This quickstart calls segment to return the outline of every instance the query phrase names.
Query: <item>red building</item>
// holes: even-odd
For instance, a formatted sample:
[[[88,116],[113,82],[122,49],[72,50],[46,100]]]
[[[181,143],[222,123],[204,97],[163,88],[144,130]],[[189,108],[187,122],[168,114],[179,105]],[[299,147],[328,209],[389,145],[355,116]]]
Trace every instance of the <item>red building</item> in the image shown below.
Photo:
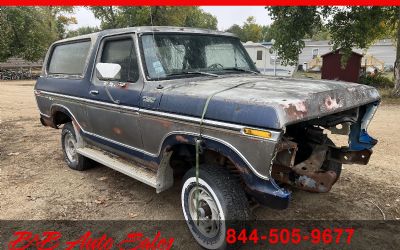
[[[323,60],[321,71],[321,79],[338,80],[352,82],[359,82],[359,77],[361,65],[361,60],[364,55],[354,52],[353,51],[344,69],[341,65],[341,60],[342,54],[340,50],[336,50],[328,53],[321,56]]]

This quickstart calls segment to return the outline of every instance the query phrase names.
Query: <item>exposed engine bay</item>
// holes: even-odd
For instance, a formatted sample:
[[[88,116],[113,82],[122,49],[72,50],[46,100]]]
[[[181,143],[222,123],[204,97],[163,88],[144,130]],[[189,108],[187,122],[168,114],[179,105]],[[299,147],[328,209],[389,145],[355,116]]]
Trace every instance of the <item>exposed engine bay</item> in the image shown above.
[[[292,186],[296,188],[312,192],[329,192],[340,176],[342,164],[357,164],[366,165],[369,161],[372,152],[372,148],[378,141],[367,134],[367,129],[368,125],[372,118],[379,103],[373,103],[367,105],[355,108],[323,117],[290,125],[286,127],[286,132],[278,144],[276,150],[276,154],[273,163],[271,173],[272,178],[280,184]],[[326,133],[328,130],[333,134],[348,135],[348,145],[340,147],[336,146]]]

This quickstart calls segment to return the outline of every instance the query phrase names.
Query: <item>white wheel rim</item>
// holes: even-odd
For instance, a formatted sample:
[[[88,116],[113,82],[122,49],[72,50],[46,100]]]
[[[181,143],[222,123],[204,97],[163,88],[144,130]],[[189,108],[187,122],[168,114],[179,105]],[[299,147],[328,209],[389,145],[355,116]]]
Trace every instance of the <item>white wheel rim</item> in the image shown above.
[[[69,133],[67,133],[64,138],[64,142],[65,150],[67,157],[70,162],[76,162],[77,160],[76,143],[76,141],[73,136]]]
[[[220,215],[217,205],[215,201],[208,191],[202,187],[198,187],[198,191],[196,188],[192,188],[189,193],[189,211],[191,218],[195,218],[197,227],[202,234],[210,238],[214,237],[218,234],[219,230],[219,225]],[[199,210],[196,209],[197,203],[196,194],[196,190],[198,193],[198,198]],[[197,216],[198,218],[199,221],[197,221]]]
[[[219,225],[218,227],[214,226],[213,230],[208,233],[204,233],[202,228],[197,226],[196,219],[196,211],[195,209],[191,211],[190,207],[192,202],[193,202],[192,206],[195,206],[196,201],[190,198],[192,193],[195,199],[195,193],[196,189],[194,186],[189,192],[188,198],[189,206],[189,215],[185,209],[185,190],[191,185],[196,183],[196,177],[191,177],[185,181],[182,190],[181,194],[181,198],[182,208],[185,219],[192,234],[198,243],[202,246],[208,249],[216,249],[222,246],[225,242],[225,235],[226,231],[225,220],[225,216],[223,211],[222,206],[215,193],[212,189],[203,179],[199,178],[199,190],[203,190],[207,192],[205,194],[203,191],[204,197],[209,203],[206,204],[215,204],[213,209],[218,211],[218,215],[214,213],[215,220],[212,221]],[[213,237],[212,235],[216,236],[219,233],[223,234],[219,238],[217,242],[213,242],[213,245],[210,245],[206,242],[198,238],[195,229],[199,231],[207,237]],[[204,224],[203,228],[209,228],[210,224]],[[202,222],[201,218],[199,218],[200,222]],[[215,231],[217,227],[219,231]],[[194,223],[189,223],[192,221]],[[204,226],[208,225],[208,227]],[[211,202],[210,197],[212,200]],[[200,201],[200,195],[199,198]]]

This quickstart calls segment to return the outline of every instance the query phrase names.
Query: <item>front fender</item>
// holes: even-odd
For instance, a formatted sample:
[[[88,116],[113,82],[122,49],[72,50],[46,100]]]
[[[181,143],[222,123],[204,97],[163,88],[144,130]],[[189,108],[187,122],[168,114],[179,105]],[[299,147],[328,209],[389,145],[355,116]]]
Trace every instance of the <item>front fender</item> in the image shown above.
[[[211,150],[220,153],[229,159],[236,167],[245,185],[245,191],[254,197],[262,204],[273,208],[282,209],[287,208],[290,197],[290,192],[279,187],[272,178],[266,180],[258,177],[253,171],[252,167],[244,157],[232,145],[217,138],[213,138],[205,135],[201,137],[202,143],[202,148]],[[167,136],[164,141],[162,146],[162,150],[159,157],[163,156],[165,152],[169,151],[173,146],[181,144],[194,145],[198,137],[198,134],[185,133],[181,132],[182,133],[174,133]],[[158,162],[161,162],[161,157]]]

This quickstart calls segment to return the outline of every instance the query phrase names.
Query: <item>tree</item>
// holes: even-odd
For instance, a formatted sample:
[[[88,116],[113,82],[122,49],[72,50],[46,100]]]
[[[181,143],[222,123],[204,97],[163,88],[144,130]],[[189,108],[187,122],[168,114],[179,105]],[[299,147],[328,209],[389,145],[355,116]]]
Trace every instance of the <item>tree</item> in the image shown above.
[[[86,26],[78,28],[79,29],[69,31],[66,35],[67,38],[72,37],[88,34],[100,31],[100,29],[96,27]]]
[[[243,34],[242,27],[236,24],[233,25],[225,31],[228,32],[229,32],[236,35],[237,36],[243,41]]]
[[[272,30],[270,26],[269,25],[265,25],[263,26],[262,27],[262,41],[271,41],[273,38],[272,34]]]
[[[238,36],[242,42],[252,41],[253,42],[258,42],[262,41],[265,34],[263,33],[264,29],[264,27],[260,25],[256,24],[256,19],[252,16],[251,16],[247,18],[247,19],[243,24],[242,26],[235,24],[225,31],[230,32]]]
[[[43,12],[39,8],[33,7],[2,7],[0,10],[0,30],[2,31],[0,34],[0,60],[3,61],[13,56],[21,57],[27,60],[36,61],[44,56],[50,44],[57,39],[57,34],[48,28],[47,20]]]
[[[331,38],[328,28],[324,25],[319,25],[321,26],[317,26],[313,27],[312,35],[311,36],[307,35],[305,37],[306,39],[310,39],[315,41],[326,40],[330,40]]]
[[[269,13],[273,20],[272,28],[275,41],[274,48],[285,64],[297,64],[299,54],[304,47],[304,43],[303,39],[308,36],[311,37],[315,34],[315,27],[325,26],[330,35],[330,38],[334,49],[340,48],[344,53],[342,59],[345,64],[353,48],[359,48],[363,49],[367,48],[378,40],[394,34],[397,45],[397,49],[394,74],[395,74],[395,85],[393,94],[400,97],[400,7],[342,7],[268,7]]]
[[[74,13],[74,7],[59,7],[50,6],[46,7],[40,7],[41,12],[42,11],[46,21],[49,29],[53,32],[57,33],[57,39],[61,39],[65,38],[67,34],[66,27],[71,24],[76,24],[77,22],[76,18],[72,16],[68,16],[65,14],[70,14]]]
[[[76,18],[65,16],[64,13],[73,13],[73,7],[0,7],[0,61],[6,60],[10,57],[20,57],[30,61],[36,61],[43,58],[50,44],[56,40],[64,38],[66,31],[66,26],[72,23],[76,23]]]
[[[217,29],[217,20],[215,16],[205,12],[198,7],[172,7],[154,6],[150,7],[146,6],[134,7],[101,7],[90,7],[95,17],[101,20],[101,29],[120,28],[138,26],[148,26],[152,25],[157,26],[165,26],[167,25],[172,26],[195,27],[200,28]]]
[[[243,36],[246,41],[251,41],[256,42],[261,41],[262,37],[262,26],[257,24],[255,19],[253,16],[249,16],[251,17],[248,17],[242,28]]]

